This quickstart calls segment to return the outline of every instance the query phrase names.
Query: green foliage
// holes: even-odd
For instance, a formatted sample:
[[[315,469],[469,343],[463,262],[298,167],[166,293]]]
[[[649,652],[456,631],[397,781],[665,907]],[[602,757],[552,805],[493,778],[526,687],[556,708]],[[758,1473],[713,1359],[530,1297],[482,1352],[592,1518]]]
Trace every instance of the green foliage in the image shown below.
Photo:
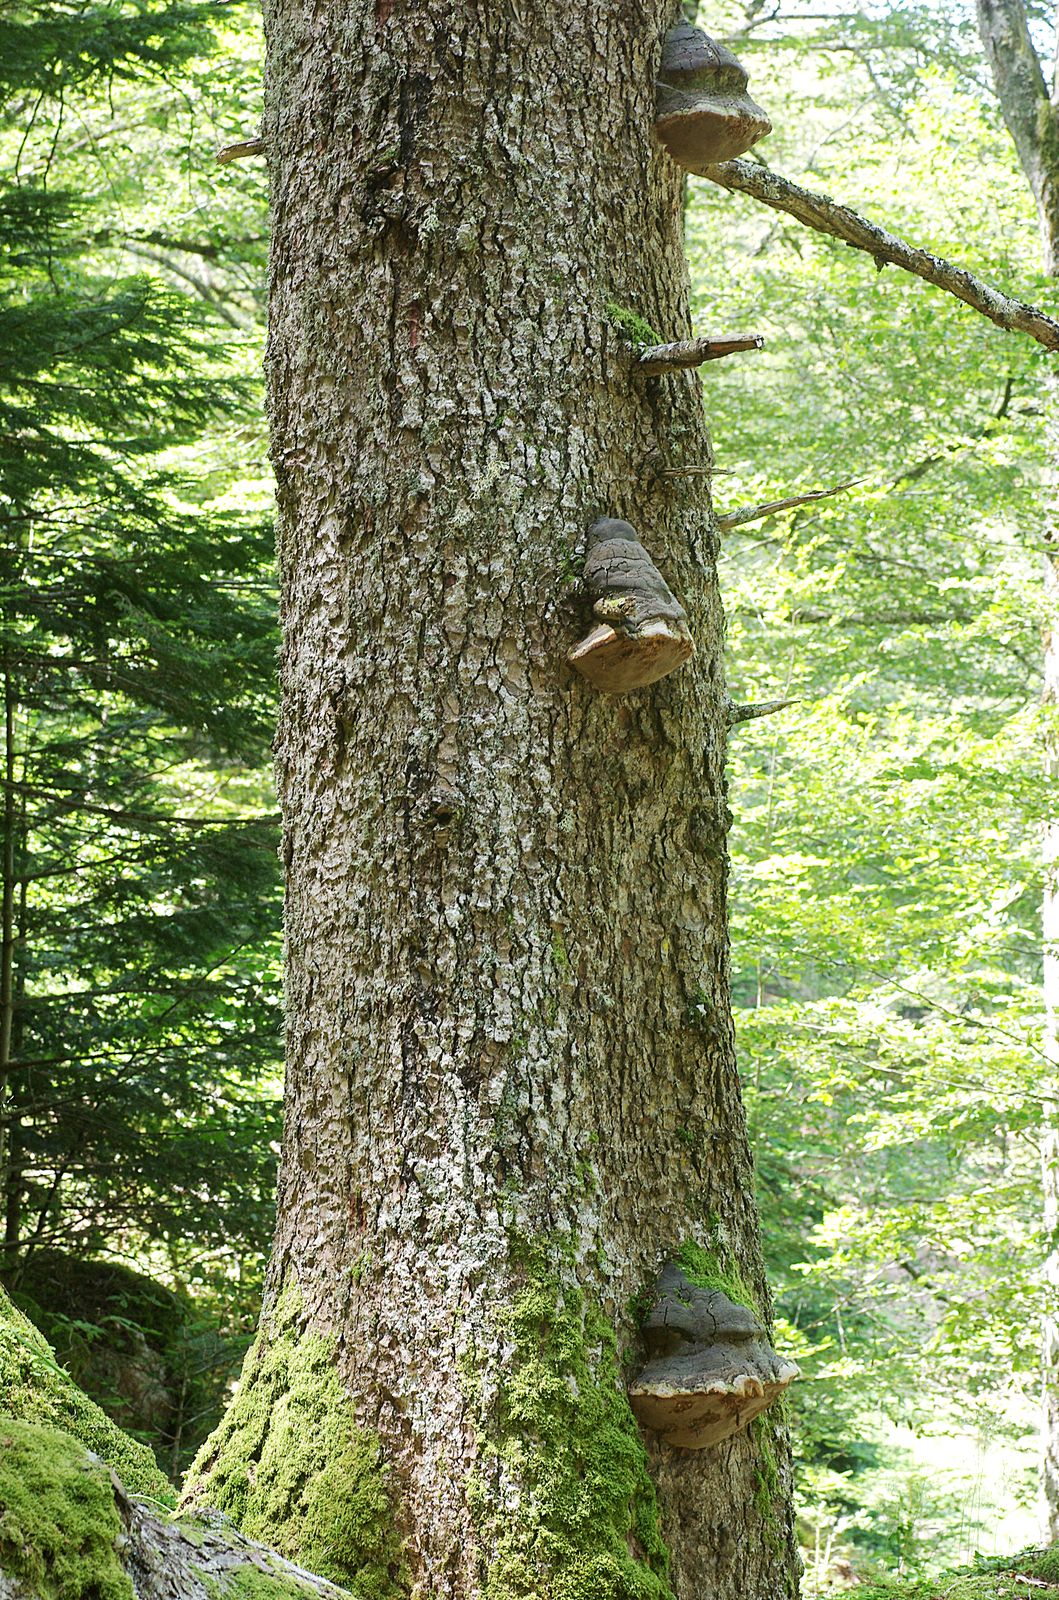
[[[22,1589],[41,1600],[132,1600],[133,1589],[116,1552],[122,1529],[107,1468],[86,1458],[85,1449],[67,1434],[0,1414],[0,1573],[18,1581]]]
[[[493,1403],[479,1417],[482,1480],[470,1506],[491,1557],[481,1579],[486,1600],[514,1600],[546,1594],[550,1600],[672,1600],[667,1578],[668,1556],[660,1531],[656,1498],[641,1438],[627,1402],[614,1333],[606,1319],[565,1276],[547,1243],[519,1241],[516,1250],[526,1281],[507,1310],[499,1314],[499,1331],[514,1351]],[[468,1392],[477,1405],[482,1399],[471,1384]],[[473,1349],[467,1365],[474,1372]]]
[[[216,13],[216,5],[200,3],[168,4],[154,0],[106,0],[76,8],[49,0],[29,0],[0,18],[0,85],[9,90],[29,89],[54,96],[95,79],[139,78],[145,71],[172,70],[209,46],[208,22]]]
[[[77,1386],[57,1362],[44,1337],[13,1305],[0,1288],[0,1388],[5,1412],[22,1422],[62,1429],[98,1456],[117,1473],[128,1490],[171,1504],[175,1499],[172,1489],[156,1466],[148,1447],[127,1437]]]
[[[71,6],[42,0],[0,18],[9,102],[0,130],[11,176],[0,185],[0,689],[4,703],[6,938],[16,951],[11,1058],[0,1060],[0,1181],[5,1227],[0,1256],[14,1285],[42,1247],[146,1252],[160,1271],[188,1269],[200,1287],[251,1303],[268,1232],[279,1113],[279,890],[266,751],[274,704],[275,620],[271,536],[236,446],[227,457],[215,437],[252,439],[256,398],[239,371],[254,357],[221,296],[190,299],[188,271],[148,279],[137,269],[177,238],[176,268],[212,242],[172,224],[182,205],[172,180],[182,138],[169,71],[195,80],[222,14],[210,5],[134,3]],[[167,220],[139,181],[146,170],[173,210]],[[138,129],[129,160],[123,127]],[[74,116],[84,135],[67,137]]]
[[[1027,1550],[1014,1557],[990,1560],[978,1558],[973,1566],[953,1572],[946,1572],[933,1579],[886,1579],[868,1582],[856,1589],[860,1600],[1024,1600],[1027,1595],[1045,1593],[1051,1587],[1059,1586],[1059,1550],[1052,1547],[1044,1550]]]
[[[321,1576],[352,1583],[363,1600],[392,1600],[408,1591],[407,1575],[393,1519],[378,1437],[359,1427],[336,1370],[334,1342],[308,1333],[299,1324],[300,1297],[287,1289],[263,1327],[246,1360],[238,1390],[221,1423],[189,1471],[186,1493],[227,1513],[245,1535],[258,1539]]]
[[[832,1554],[930,1569],[963,1559],[976,1540],[1011,1541],[998,1515],[1021,1515],[1025,1479],[971,1492],[977,1433],[985,1451],[1013,1448],[1033,1425],[1041,1240],[1036,1132],[1041,1116],[1039,826],[1051,799],[1040,783],[1039,558],[1043,457],[1041,355],[909,277],[692,179],[687,220],[697,313],[766,332],[761,360],[719,364],[708,385],[722,511],[863,475],[850,493],[730,531],[721,560],[733,698],[802,697],[797,708],[734,733],[730,743],[733,968],[738,1040],[782,1345],[810,1380],[793,1391],[802,1534],[816,1582]],[[1054,304],[1055,288],[1041,281],[1034,213],[1007,134],[986,92],[977,41],[965,15],[917,8],[798,20],[785,7],[738,44],[776,129],[761,154],[786,176],[844,199],[906,238],[959,260],[1013,294]],[[967,1433],[966,1480],[922,1467],[932,1435]],[[747,20],[733,9],[705,25],[735,31]]]

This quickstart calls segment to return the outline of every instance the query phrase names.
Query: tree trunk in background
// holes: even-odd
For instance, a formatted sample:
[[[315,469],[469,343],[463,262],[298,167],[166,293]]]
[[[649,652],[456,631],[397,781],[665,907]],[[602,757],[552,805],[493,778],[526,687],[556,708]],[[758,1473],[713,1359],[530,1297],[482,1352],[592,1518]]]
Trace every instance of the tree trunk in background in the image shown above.
[[[230,1414],[193,1471],[191,1494],[228,1508],[248,1533],[371,1595],[516,1596],[772,1600],[795,1590],[785,1429],[771,1415],[724,1445],[689,1453],[640,1439],[623,1392],[640,1359],[635,1300],[684,1241],[704,1247],[722,1274],[741,1271],[767,1315],[750,1161],[733,1052],[726,937],[725,698],[715,536],[704,478],[657,478],[654,465],[703,464],[710,453],[698,376],[640,377],[616,324],[630,311],[669,339],[689,332],[680,174],[652,137],[655,65],[676,9],[666,0],[573,0],[561,7],[507,3],[269,0],[267,124],[274,215],[269,382],[283,577],[283,711],[276,752],[288,870],[288,1087],[278,1226],[262,1332]],[[687,609],[699,653],[674,677],[621,699],[597,694],[564,663],[586,620],[578,583],[587,527],[601,514],[629,519]]]
[[[1043,1283],[1050,1302],[1044,1319],[1042,1353],[1041,1482],[1042,1518],[1048,1540],[1059,1541],[1059,819],[1048,822],[1044,835],[1045,880],[1043,918],[1046,1025],[1045,1049],[1052,1068],[1045,1092],[1049,1102],[1041,1135],[1041,1150],[1046,1252]],[[1059,565],[1051,554],[1046,556],[1046,592],[1051,623],[1045,640],[1045,704],[1059,715]],[[1059,398],[1053,378],[1050,387],[1049,406],[1052,435],[1052,458],[1059,479]],[[1045,751],[1045,776],[1054,787],[1059,780],[1059,747],[1053,727]],[[1059,541],[1059,520],[1049,529],[1049,544]]]
[[[1048,1300],[1042,1330],[1041,1497],[1043,1529],[1050,1540],[1059,1540],[1059,817],[1048,824],[1044,831],[1043,980],[1046,1021],[1045,1050],[1053,1069],[1043,1088],[1047,1107],[1041,1133],[1043,1212],[1046,1252],[1042,1278]],[[978,0],[979,29],[1002,111],[1036,204],[1041,236],[1043,270],[1053,277],[1059,276],[1059,113],[1051,98],[1030,33],[1023,0]],[[1059,706],[1059,554],[1059,515],[1054,504],[1046,521],[1045,587],[1048,622],[1044,652],[1044,700],[1047,707]],[[1059,383],[1053,371],[1047,379],[1046,405],[1054,494],[1059,493]],[[1046,780],[1054,786],[1059,776],[1059,736],[1055,727],[1046,736],[1044,760]]]

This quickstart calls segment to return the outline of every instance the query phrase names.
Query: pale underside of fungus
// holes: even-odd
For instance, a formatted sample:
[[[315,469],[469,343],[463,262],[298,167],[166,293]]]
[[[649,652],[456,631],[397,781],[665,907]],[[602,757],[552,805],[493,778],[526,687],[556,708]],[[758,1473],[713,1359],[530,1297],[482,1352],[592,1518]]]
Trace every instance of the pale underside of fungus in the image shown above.
[[[618,695],[649,685],[689,660],[694,648],[684,611],[628,523],[611,519],[599,519],[590,530],[584,577],[597,625],[569,652],[568,661],[600,690]]]
[[[642,1328],[648,1362],[629,1388],[629,1400],[638,1421],[669,1445],[696,1450],[716,1444],[738,1432],[770,1405],[798,1375],[798,1366],[775,1353],[755,1312],[732,1301],[723,1291],[699,1288],[690,1282],[680,1268],[669,1263],[658,1278],[656,1302]]]
[[[747,73],[731,51],[685,21],[671,29],[665,39],[657,83],[655,130],[674,161],[691,171],[740,156],[772,130],[768,116],[747,93]]]

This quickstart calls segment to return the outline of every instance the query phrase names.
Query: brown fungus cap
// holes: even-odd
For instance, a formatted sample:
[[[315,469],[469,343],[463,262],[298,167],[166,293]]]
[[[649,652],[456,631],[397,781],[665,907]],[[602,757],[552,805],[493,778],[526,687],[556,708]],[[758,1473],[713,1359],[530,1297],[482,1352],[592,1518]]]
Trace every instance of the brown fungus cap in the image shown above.
[[[717,1443],[738,1432],[771,1404],[799,1373],[796,1365],[776,1355],[755,1312],[732,1301],[726,1293],[694,1286],[678,1266],[668,1263],[658,1279],[656,1301],[642,1327],[648,1362],[629,1388],[630,1405],[641,1424],[659,1434],[664,1443],[695,1450]]]
[[[599,519],[591,529],[583,576],[598,624],[569,653],[567,660],[602,692],[621,694],[650,684],[678,668],[695,650],[684,611],[629,524],[615,519]]]
[[[747,74],[731,51],[685,21],[666,34],[656,89],[656,131],[673,160],[691,172],[742,155],[772,130],[769,118],[747,93]]]

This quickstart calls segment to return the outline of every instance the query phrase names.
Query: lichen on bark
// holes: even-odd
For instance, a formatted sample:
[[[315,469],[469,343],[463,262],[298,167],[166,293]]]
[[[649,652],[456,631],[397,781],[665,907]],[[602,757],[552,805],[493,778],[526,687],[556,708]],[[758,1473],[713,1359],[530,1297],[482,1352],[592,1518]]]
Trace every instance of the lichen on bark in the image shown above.
[[[656,1495],[641,1437],[627,1402],[615,1334],[608,1320],[561,1268],[563,1254],[546,1241],[522,1242],[517,1249],[525,1280],[509,1304],[497,1312],[497,1333],[511,1353],[493,1394],[486,1396],[474,1380],[473,1359],[468,1364],[468,1393],[478,1410],[479,1486],[469,1497],[478,1535],[483,1600],[517,1600],[547,1596],[547,1600],[672,1600]]]
[[[128,1490],[172,1507],[176,1501],[175,1491],[158,1468],[149,1448],[126,1435],[75,1383],[61,1367],[44,1337],[0,1289],[0,1395],[5,1413],[25,1423],[35,1423],[60,1429],[88,1448],[117,1473]]]
[[[302,1327],[300,1295],[289,1286],[279,1297],[246,1358],[238,1391],[222,1423],[205,1445],[189,1471],[185,1502],[217,1506],[249,1537],[260,1540],[327,1579],[354,1584],[362,1600],[395,1600],[409,1589],[377,1435],[358,1426],[351,1399],[343,1388],[335,1364],[335,1343]]]

